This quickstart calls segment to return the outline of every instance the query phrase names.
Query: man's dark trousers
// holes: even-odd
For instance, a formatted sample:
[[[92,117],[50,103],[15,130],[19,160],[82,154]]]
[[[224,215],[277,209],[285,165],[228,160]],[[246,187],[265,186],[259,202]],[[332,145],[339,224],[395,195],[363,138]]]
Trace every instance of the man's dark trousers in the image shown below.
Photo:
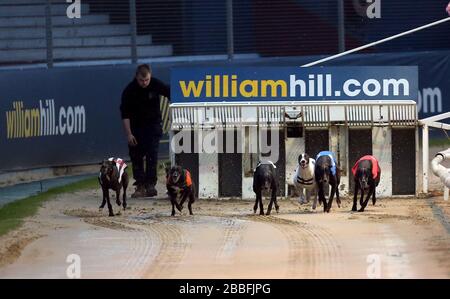
[[[144,186],[147,190],[150,185],[156,185],[157,179],[157,166],[159,145],[162,134],[162,129],[160,123],[155,125],[149,125],[138,129],[134,129],[133,132],[138,144],[135,146],[129,146],[129,153],[133,168],[133,176],[136,181],[134,185],[140,186]],[[146,162],[144,167],[144,156]]]

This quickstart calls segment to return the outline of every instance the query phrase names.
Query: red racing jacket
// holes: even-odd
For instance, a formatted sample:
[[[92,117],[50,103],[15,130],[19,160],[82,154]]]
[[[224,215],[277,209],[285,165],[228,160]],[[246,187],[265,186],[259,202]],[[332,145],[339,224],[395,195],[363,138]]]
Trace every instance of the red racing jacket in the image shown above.
[[[373,179],[376,179],[378,175],[379,171],[379,164],[376,158],[370,155],[366,155],[366,156],[361,157],[355,164],[352,168],[352,172],[355,177],[359,162],[365,160],[370,160],[372,163],[372,175]]]

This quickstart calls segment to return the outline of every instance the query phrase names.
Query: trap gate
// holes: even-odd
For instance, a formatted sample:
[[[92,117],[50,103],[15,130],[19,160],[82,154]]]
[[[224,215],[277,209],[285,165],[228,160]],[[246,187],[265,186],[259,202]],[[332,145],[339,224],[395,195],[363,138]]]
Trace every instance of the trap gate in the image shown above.
[[[409,100],[381,101],[304,101],[247,103],[243,102],[223,103],[174,103],[170,105],[171,127],[170,135],[172,163],[178,163],[192,172],[199,198],[255,198],[252,188],[253,171],[259,160],[274,160],[280,185],[279,196],[285,197],[291,195],[291,183],[297,164],[298,154],[305,152],[314,158],[320,150],[329,150],[335,153],[338,164],[342,171],[340,190],[343,194],[352,193],[352,176],[350,170],[359,157],[368,154],[374,155],[379,161],[382,172],[380,184],[376,194],[381,197],[388,197],[394,195],[416,195],[419,183],[418,178],[418,118],[416,102]]]

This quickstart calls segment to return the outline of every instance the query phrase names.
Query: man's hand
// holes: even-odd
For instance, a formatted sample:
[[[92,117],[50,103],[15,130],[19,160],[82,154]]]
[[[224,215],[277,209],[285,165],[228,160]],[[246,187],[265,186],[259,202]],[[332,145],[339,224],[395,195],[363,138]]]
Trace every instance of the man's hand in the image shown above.
[[[447,6],[446,10],[449,15],[450,15],[450,1],[449,4]]]
[[[132,133],[130,126],[130,119],[123,119],[123,123],[125,132],[127,137],[128,144],[131,146],[135,146],[137,145],[137,141]]]
[[[131,134],[130,133],[127,137],[128,143],[130,146],[135,146],[137,145],[137,141],[133,135]]]

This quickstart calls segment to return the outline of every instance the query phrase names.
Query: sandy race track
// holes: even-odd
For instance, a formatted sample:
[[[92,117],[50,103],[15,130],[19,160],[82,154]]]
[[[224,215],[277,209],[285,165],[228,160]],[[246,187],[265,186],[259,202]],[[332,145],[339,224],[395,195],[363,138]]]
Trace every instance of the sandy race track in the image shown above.
[[[311,211],[310,205],[300,205],[293,199],[280,200],[280,213],[269,216],[252,215],[253,202],[238,200],[217,201],[199,200],[194,205],[194,216],[188,216],[185,210],[170,218],[170,205],[164,194],[163,189],[159,188],[160,199],[129,200],[129,208],[114,217],[108,217],[106,209],[99,213],[100,191],[94,190],[66,194],[46,203],[36,216],[29,218],[21,228],[0,238],[0,278],[67,278],[66,273],[71,261],[66,260],[71,253],[79,256],[81,278],[366,278],[376,277],[387,278],[450,278],[450,203],[443,201],[442,196],[425,199],[380,199],[376,206],[369,206],[364,213],[350,213],[351,202],[345,199],[340,210],[335,204],[330,214]],[[119,212],[118,206],[114,206],[115,212]]]

